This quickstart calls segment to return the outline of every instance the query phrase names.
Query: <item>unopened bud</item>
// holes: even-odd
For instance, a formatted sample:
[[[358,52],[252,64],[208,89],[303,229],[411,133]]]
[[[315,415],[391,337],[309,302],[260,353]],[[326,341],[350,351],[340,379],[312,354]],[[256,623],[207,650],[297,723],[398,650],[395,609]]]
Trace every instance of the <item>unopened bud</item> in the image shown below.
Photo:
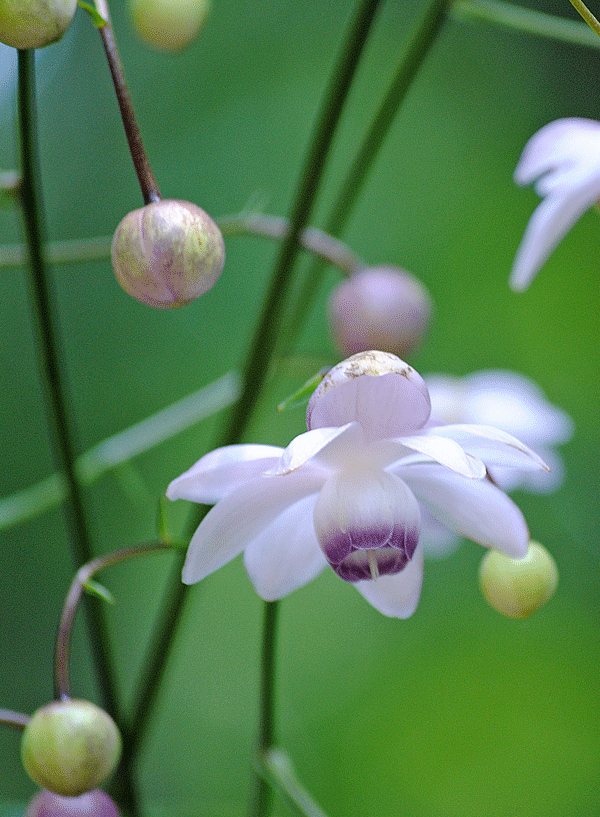
[[[77,5],[77,0],[0,0],[0,42],[19,49],[37,48],[45,46],[59,40],[69,26],[74,16]]]
[[[211,8],[211,0],[130,0],[130,11],[134,25],[140,35],[147,43],[160,50],[169,51],[176,51],[187,45],[197,36]]]
[[[121,752],[121,738],[114,722],[107,713],[92,703],[84,700],[53,701],[37,710],[32,717],[23,733],[21,748],[22,762],[30,777],[40,786],[54,793],[67,797],[75,797],[96,788],[115,768]]]
[[[120,813],[112,799],[103,791],[96,789],[75,797],[65,797],[49,791],[42,791],[35,795],[29,803],[24,817],[120,817]]]
[[[547,550],[537,542],[531,541],[526,555],[521,559],[513,559],[497,551],[487,552],[480,565],[479,576],[483,594],[492,607],[507,617],[518,619],[526,618],[547,603],[554,593],[558,583],[558,571],[555,561]]]
[[[376,266],[363,269],[337,286],[330,296],[328,311],[332,334],[337,345],[344,354],[351,354],[372,349],[378,349],[406,357],[417,345],[426,331],[431,313],[431,300],[425,287],[410,273],[392,266]]]
[[[126,215],[117,227],[112,244],[111,255],[114,272],[119,283],[126,292],[145,304],[159,308],[180,307],[194,300],[212,288],[222,272],[225,258],[224,242],[220,230],[208,214],[194,204],[184,201],[164,199],[133,211]]]

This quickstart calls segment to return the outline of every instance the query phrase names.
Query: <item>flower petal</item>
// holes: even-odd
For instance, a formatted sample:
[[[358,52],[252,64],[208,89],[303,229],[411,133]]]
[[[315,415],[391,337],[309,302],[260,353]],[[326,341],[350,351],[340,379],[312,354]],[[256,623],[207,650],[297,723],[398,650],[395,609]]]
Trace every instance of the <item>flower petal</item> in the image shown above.
[[[486,475],[486,467],[479,459],[466,453],[459,444],[443,436],[436,436],[428,429],[423,435],[404,437],[397,441],[411,450],[424,454],[450,469],[459,473],[466,477],[480,479]],[[393,464],[389,470],[394,471]]]
[[[312,395],[307,410],[307,427],[311,429],[325,427],[340,426],[352,421],[359,421],[369,440],[395,436],[421,428],[428,419],[430,411],[429,396],[424,382],[416,371],[394,355],[373,351],[354,355],[333,368]]]
[[[418,604],[423,580],[423,556],[422,549],[418,547],[410,561],[402,571],[394,575],[383,575],[374,580],[360,581],[354,584],[356,588],[370,604],[383,614],[390,617],[407,618],[413,614]]]
[[[328,561],[337,574],[346,581],[357,581],[374,575],[400,572],[412,556],[417,544],[420,526],[420,511],[414,496],[403,481],[379,468],[354,468],[333,474],[326,482],[318,496],[314,511],[314,526],[317,539]]]
[[[487,480],[471,480],[435,465],[420,464],[408,466],[402,470],[402,477],[413,491],[419,500],[424,502],[438,519],[458,534],[481,544],[501,551],[510,557],[519,558],[527,552],[529,537],[527,525],[521,511],[503,492]]]
[[[271,468],[283,452],[282,448],[266,445],[231,445],[214,450],[203,457],[184,473],[170,483],[165,494],[170,500],[182,499],[205,504],[214,504],[249,479],[258,476]]]
[[[192,538],[183,570],[182,578],[185,584],[195,583],[224,565],[236,556],[287,508],[306,496],[318,492],[323,483],[323,476],[311,469],[301,469],[285,476],[262,476],[250,480],[235,489],[209,511]]]
[[[323,466],[327,468],[340,464],[348,452],[354,452],[357,447],[364,447],[364,435],[361,428],[355,421],[339,427],[325,428],[317,428],[299,435],[287,446],[274,466],[270,469],[269,474],[278,475],[285,475],[307,464],[309,460],[313,460],[310,465],[316,467]]]
[[[434,427],[426,430],[425,434],[439,435],[456,441],[468,453],[480,459],[487,465],[496,465],[528,470],[550,470],[546,464],[539,455],[519,440],[506,432],[486,425],[464,424],[455,424],[444,426]]]
[[[308,583],[320,573],[327,563],[316,538],[313,521],[313,511],[317,496],[313,495],[305,498],[286,509],[265,530],[249,544],[244,553],[244,560],[247,572],[259,596],[265,600],[270,601],[282,598],[294,590]]]

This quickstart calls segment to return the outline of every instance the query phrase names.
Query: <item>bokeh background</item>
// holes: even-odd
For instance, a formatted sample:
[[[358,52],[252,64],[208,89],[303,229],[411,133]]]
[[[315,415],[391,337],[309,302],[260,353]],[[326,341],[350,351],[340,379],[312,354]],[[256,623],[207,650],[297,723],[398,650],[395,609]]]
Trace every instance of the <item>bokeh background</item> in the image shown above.
[[[277,699],[278,742],[290,752],[302,779],[330,816],[530,817],[600,815],[598,410],[599,402],[599,216],[588,212],[558,248],[528,292],[516,296],[506,285],[512,258],[538,197],[513,185],[511,175],[524,143],[544,123],[563,116],[600,117],[600,52],[450,19],[444,26],[380,152],[344,237],[370,263],[394,263],[421,277],[436,301],[433,329],[411,361],[419,371],[464,374],[483,368],[513,368],[533,378],[574,420],[577,434],[563,449],[568,477],[559,493],[542,497],[515,493],[533,532],[554,554],[561,572],[560,590],[548,606],[523,623],[505,619],[486,605],[476,584],[481,548],[467,541],[447,560],[428,563],[420,607],[409,621],[387,620],[330,571],[282,602]],[[324,89],[353,7],[347,0],[318,3],[307,0],[217,0],[201,38],[179,55],[160,55],[139,42],[122,3],[113,3],[113,21],[143,135],[163,194],[196,202],[215,216],[233,213],[258,200],[266,213],[287,214]],[[228,238],[226,271],[213,291],[181,311],[155,311],[127,297],[115,283],[108,259],[54,268],[69,398],[78,453],[243,364],[277,247],[254,237]],[[238,559],[191,590],[138,766],[147,814],[241,815],[249,798],[251,752],[256,730],[261,606]],[[57,240],[110,235],[125,213],[141,204],[98,35],[82,10],[64,39],[38,55],[40,144],[49,238]],[[30,713],[52,697],[52,651],[55,626],[72,571],[62,510],[57,508],[0,533],[0,705]],[[0,495],[11,494],[51,474],[53,468],[25,269],[0,270],[1,442]],[[212,447],[226,416],[220,413],[134,460],[145,490],[133,495],[111,474],[86,491],[87,510],[97,554],[154,537],[157,502],[169,481]],[[322,225],[343,174],[401,58],[403,42],[423,6],[420,0],[384,3],[337,134],[312,223]],[[173,557],[161,554],[107,571],[100,577],[119,600],[108,612],[121,694],[130,694]],[[282,362],[244,439],[281,445],[303,430],[303,408],[277,415],[273,407],[321,365],[337,361],[324,318],[325,302],[338,274],[328,270],[294,357]],[[12,814],[35,790],[19,763],[19,734],[0,731],[0,799]],[[1,47],[0,168],[18,165],[14,88],[15,51]],[[81,627],[74,647],[74,692],[98,699]],[[11,244],[22,239],[18,213],[1,212],[0,241]],[[523,5],[577,19],[567,0],[531,0]],[[168,510],[171,527],[177,533],[188,509],[180,502]],[[278,802],[276,815],[290,813]]]

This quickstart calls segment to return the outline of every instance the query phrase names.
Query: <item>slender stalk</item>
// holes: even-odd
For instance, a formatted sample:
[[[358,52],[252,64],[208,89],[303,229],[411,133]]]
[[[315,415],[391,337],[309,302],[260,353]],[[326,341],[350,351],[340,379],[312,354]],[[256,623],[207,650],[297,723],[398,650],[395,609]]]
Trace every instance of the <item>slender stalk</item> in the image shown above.
[[[133,106],[125,79],[122,65],[116,45],[108,7],[106,0],[95,0],[95,5],[98,12],[105,21],[105,25],[98,28],[110,70],[121,114],[123,124],[130,152],[145,204],[159,201],[161,197],[157,182],[152,171],[148,157],[144,148]]]
[[[600,37],[600,23],[581,0],[570,0],[570,2],[590,28]]]
[[[77,566],[91,559],[91,544],[84,509],[84,505],[75,470],[75,460],[61,369],[58,334],[54,319],[55,312],[53,295],[44,255],[44,231],[42,221],[42,201],[37,143],[37,131],[35,109],[35,73],[34,52],[30,50],[18,50],[18,110],[22,158],[22,195],[26,241],[29,253],[32,302],[39,340],[38,349],[42,374],[48,393],[48,420],[53,433],[55,458],[59,470],[64,472],[68,492],[67,515],[73,557]],[[119,725],[121,720],[117,702],[116,683],[109,655],[108,640],[103,612],[94,600],[86,599],[86,613],[93,657],[103,703]],[[132,781],[125,779],[124,783],[127,803],[133,804],[135,799]]]
[[[328,817],[305,788],[298,778],[287,754],[278,748],[270,748],[264,755],[262,759],[262,770],[269,780],[287,800],[297,813],[309,817]]]
[[[276,633],[278,602],[265,602],[264,607],[263,636],[261,659],[260,696],[259,729],[257,745],[258,763],[260,767],[264,762],[264,757],[268,750],[274,744],[274,718]],[[252,817],[263,817],[268,814],[271,796],[271,789],[263,774],[257,774],[253,803],[250,813]]]
[[[8,726],[23,731],[29,722],[30,718],[28,715],[14,711],[4,709],[0,709],[0,724]]]
[[[343,181],[324,229],[325,234],[338,236],[344,228],[397,112],[402,104],[418,71],[428,54],[444,21],[449,0],[429,0],[423,13],[412,32],[395,75]],[[284,354],[288,353],[298,334],[314,299],[321,277],[323,266],[321,259],[315,259],[307,274],[288,323],[289,327],[288,336]]]
[[[359,7],[334,72],[318,122],[292,209],[289,229],[284,238],[272,277],[272,283],[246,364],[241,397],[233,416],[223,433],[218,445],[239,442],[249,421],[263,384],[275,347],[275,336],[281,327],[280,314],[298,247],[298,239],[309,218],[334,133],[369,30],[381,0],[361,0]],[[157,693],[172,646],[177,627],[184,610],[187,588],[176,575],[168,606],[157,629],[154,643],[162,644],[162,650],[149,657],[144,675],[145,680],[137,691],[135,700],[147,700],[146,709],[151,707]],[[137,723],[133,724],[130,748],[123,748],[129,766],[134,763],[147,720],[137,706]],[[192,512],[187,529],[190,536],[208,510],[204,505]]]

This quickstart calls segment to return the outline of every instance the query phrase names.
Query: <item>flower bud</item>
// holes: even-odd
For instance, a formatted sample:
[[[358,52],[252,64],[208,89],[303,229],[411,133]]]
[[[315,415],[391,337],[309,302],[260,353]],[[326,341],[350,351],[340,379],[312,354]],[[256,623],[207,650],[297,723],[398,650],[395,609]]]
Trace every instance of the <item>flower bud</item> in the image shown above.
[[[160,50],[169,51],[176,51],[189,44],[198,34],[211,8],[211,0],[130,0],[130,12],[135,27],[140,35],[147,43]]]
[[[60,39],[72,21],[77,5],[77,0],[0,0],[0,42],[19,49],[38,48],[53,43]]]
[[[206,212],[195,205],[185,201],[165,199],[134,210],[124,217],[117,228],[112,243],[111,255],[114,272],[119,283],[126,292],[145,304],[159,308],[170,308],[182,306],[194,300],[212,288],[222,272],[225,258],[224,242],[218,227]]]
[[[35,795],[29,803],[24,817],[120,817],[119,811],[111,798],[103,791],[96,789],[75,797],[64,797],[49,791],[42,791]]]
[[[507,617],[518,619],[526,618],[545,604],[552,596],[558,584],[558,571],[555,561],[547,550],[537,542],[531,541],[526,555],[521,559],[513,559],[497,551],[487,552],[480,565],[479,576],[483,594],[492,607]]]
[[[75,797],[96,788],[112,772],[118,761],[121,749],[121,738],[114,722],[107,713],[92,703],[82,700],[68,700],[53,702],[37,710],[24,730],[21,746],[21,755],[23,764],[30,777],[40,786],[54,793],[67,797]]]
[[[329,300],[328,311],[332,334],[339,349],[347,355],[372,349],[379,349],[405,357],[415,348],[427,329],[431,312],[431,300],[427,291],[417,279],[406,271],[390,266],[377,266],[363,269],[337,286],[332,292]]]

